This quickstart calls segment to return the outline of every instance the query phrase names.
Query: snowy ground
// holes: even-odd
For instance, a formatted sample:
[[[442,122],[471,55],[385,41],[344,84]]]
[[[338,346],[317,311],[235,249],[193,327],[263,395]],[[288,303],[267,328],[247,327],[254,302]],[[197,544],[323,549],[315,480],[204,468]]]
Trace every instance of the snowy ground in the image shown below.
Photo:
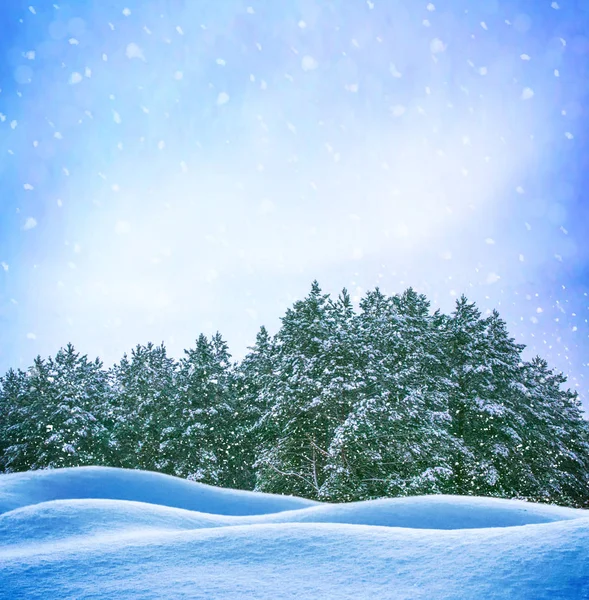
[[[0,599],[160,598],[343,599],[527,599],[589,599],[589,512],[496,499],[435,496],[335,505],[320,504],[301,499],[218,489],[153,473],[93,467],[0,475]]]

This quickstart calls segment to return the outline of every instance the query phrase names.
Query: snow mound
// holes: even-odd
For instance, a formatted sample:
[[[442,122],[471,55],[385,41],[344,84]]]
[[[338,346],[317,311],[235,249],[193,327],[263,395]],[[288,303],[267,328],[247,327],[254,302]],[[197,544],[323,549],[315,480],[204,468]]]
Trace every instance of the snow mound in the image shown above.
[[[443,530],[508,527],[546,523],[589,517],[589,511],[530,503],[523,501],[499,499],[495,498],[432,495],[427,496],[387,499],[344,504],[328,504],[311,507],[301,510],[266,516],[265,521],[280,522],[312,522],[339,523],[420,529],[439,529]]]
[[[75,499],[104,499],[137,501],[158,505],[223,515],[258,515],[312,506],[318,503],[294,497],[222,489],[162,474],[144,471],[101,467],[79,467],[33,471],[4,475],[0,475],[0,514],[22,507],[54,500]]]
[[[0,598],[246,598],[259,599],[290,598],[467,599],[589,599],[589,511],[486,498],[431,496],[341,504],[321,504],[295,498],[219,489],[152,473],[93,467],[34,472],[0,476]]]
[[[102,499],[76,499],[51,501],[20,508],[0,515],[0,540],[11,541],[27,540],[27,543],[39,543],[52,540],[65,539],[73,536],[96,535],[111,533],[152,529],[183,530],[226,526],[239,524],[240,517],[230,517],[139,502]]]

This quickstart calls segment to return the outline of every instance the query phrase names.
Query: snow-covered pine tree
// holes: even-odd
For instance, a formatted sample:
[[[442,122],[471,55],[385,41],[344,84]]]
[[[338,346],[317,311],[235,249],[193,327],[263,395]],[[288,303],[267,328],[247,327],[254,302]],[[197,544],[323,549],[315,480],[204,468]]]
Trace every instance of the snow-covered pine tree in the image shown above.
[[[117,464],[127,468],[152,470],[173,473],[173,465],[169,464],[161,448],[164,437],[164,431],[173,425],[174,407],[177,403],[176,376],[177,365],[173,358],[168,357],[164,344],[156,346],[150,342],[146,346],[138,345],[132,350],[130,358],[127,354],[111,370],[113,395],[110,412],[112,416],[114,438],[116,442]]]
[[[555,502],[575,506],[589,506],[589,424],[583,417],[580,401],[576,393],[563,387],[567,377],[548,368],[547,362],[538,356],[523,365],[521,381],[519,388],[521,395],[521,412],[525,424],[521,431],[520,462],[512,461],[515,476],[518,480],[519,495],[531,500]]]
[[[217,399],[216,403],[217,417],[212,432],[212,443],[216,452],[220,470],[218,482],[222,487],[232,487],[236,483],[234,475],[235,469],[239,461],[239,441],[238,431],[239,415],[236,409],[236,392],[235,369],[232,363],[228,345],[219,332],[215,332],[211,339],[213,351],[214,367],[217,373]]]
[[[32,412],[34,408],[31,397],[27,373],[19,369],[10,369],[5,376],[0,379],[0,472],[16,472],[28,470],[34,459],[35,437],[37,432],[38,420]],[[36,361],[41,361],[39,356]]]
[[[51,407],[47,423],[51,428],[45,442],[38,450],[38,465],[45,467],[59,467],[108,464],[111,460],[112,444],[110,434],[105,423],[105,403],[109,394],[108,376],[99,358],[91,362],[86,355],[80,355],[71,343],[58,351],[55,358],[48,361],[49,374],[47,378],[50,384],[48,385],[49,397],[45,400]]]
[[[226,484],[225,478],[229,476],[233,446],[236,442],[232,435],[234,423],[234,411],[232,405],[233,379],[227,345],[218,332],[209,341],[203,333],[198,338],[194,349],[185,350],[185,356],[181,359],[177,379],[177,398],[169,413],[170,425],[164,430],[161,448],[168,471],[191,480],[222,486]]]
[[[323,500],[344,500],[351,490],[343,490],[338,476],[341,472],[342,465],[347,463],[346,449],[341,444],[340,432],[354,409],[366,396],[366,385],[365,376],[368,363],[367,356],[360,337],[359,322],[348,291],[344,288],[335,302],[330,300],[330,310],[333,315],[334,326],[330,338],[325,345],[324,355],[325,365],[322,375],[322,388],[323,404],[328,409],[329,434],[325,467],[325,479],[318,497]]]
[[[109,463],[111,459],[111,439],[105,423],[104,401],[108,394],[108,384],[107,375],[98,359],[92,362],[75,351],[73,345],[69,344],[59,350],[55,358],[44,360],[37,356],[33,365],[26,373],[9,372],[3,386],[4,392],[11,397],[12,409],[8,414],[10,445],[6,448],[2,462],[6,471],[77,466]]]
[[[329,487],[333,499],[352,500],[444,491],[451,471],[447,460],[449,443],[446,383],[440,368],[440,348],[437,330],[439,315],[430,316],[428,300],[409,289],[401,296],[387,298],[377,288],[362,298],[355,345],[364,355],[356,360],[362,371],[358,387],[358,397],[344,423],[338,427],[330,451],[331,460],[328,469],[330,473]]]
[[[256,464],[256,490],[293,494],[311,498],[320,498],[326,477],[325,467],[329,458],[328,450],[336,428],[348,412],[344,407],[348,399],[330,387],[333,379],[337,379],[337,362],[344,355],[334,342],[341,312],[321,290],[318,283],[314,280],[309,295],[303,300],[295,302],[283,318],[281,327],[275,338],[276,346],[274,373],[268,392],[270,408],[264,419],[268,434],[264,440]],[[343,389],[339,380],[335,385]]]
[[[447,323],[446,340],[448,377],[452,383],[450,398],[451,431],[457,442],[453,461],[454,465],[453,493],[471,495],[505,496],[513,493],[510,462],[518,458],[521,439],[519,432],[522,425],[522,417],[518,410],[518,398],[512,384],[517,381],[523,346],[515,343],[508,333],[504,322],[495,310],[488,318],[482,318],[479,309],[463,296],[456,303],[455,309]]]
[[[275,438],[276,432],[271,432],[272,420],[267,418],[271,404],[269,395],[274,367],[274,348],[273,341],[266,328],[262,326],[257,334],[255,343],[238,366],[236,372],[236,385],[235,414],[237,447],[235,449],[236,458],[232,471],[234,480],[232,488],[253,490],[256,484],[254,465],[258,451],[263,445],[263,439]]]

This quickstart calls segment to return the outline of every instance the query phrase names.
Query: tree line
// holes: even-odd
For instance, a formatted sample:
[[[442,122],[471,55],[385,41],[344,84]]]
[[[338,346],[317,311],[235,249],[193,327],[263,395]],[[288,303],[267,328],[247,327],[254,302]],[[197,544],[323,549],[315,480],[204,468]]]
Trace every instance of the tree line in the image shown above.
[[[589,428],[576,393],[563,387],[567,379],[538,357],[522,360],[523,345],[516,344],[496,310],[484,317],[463,295],[450,315],[431,311],[427,298],[410,288],[402,294],[387,297],[378,288],[365,294],[356,312],[346,289],[334,300],[314,282],[308,295],[288,309],[274,337],[263,326],[242,362],[232,362],[226,341],[218,333],[209,338],[202,334],[179,361],[169,356],[164,345],[139,345],[110,369],[80,353],[70,344],[47,359],[37,357],[29,370],[11,369],[0,379],[0,472],[88,465],[103,465],[157,471],[218,486],[285,494],[333,502],[423,494],[483,495],[589,507]]]

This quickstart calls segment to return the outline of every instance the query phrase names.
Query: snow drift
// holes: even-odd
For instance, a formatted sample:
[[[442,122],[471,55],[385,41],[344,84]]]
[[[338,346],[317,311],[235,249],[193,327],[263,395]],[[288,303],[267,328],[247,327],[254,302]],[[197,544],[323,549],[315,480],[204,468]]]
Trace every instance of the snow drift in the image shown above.
[[[493,599],[589,598],[589,511],[504,500],[449,496],[430,496],[332,505],[283,496],[220,489],[159,474],[98,467],[89,467],[1,475],[0,483],[0,598],[296,598]]]

